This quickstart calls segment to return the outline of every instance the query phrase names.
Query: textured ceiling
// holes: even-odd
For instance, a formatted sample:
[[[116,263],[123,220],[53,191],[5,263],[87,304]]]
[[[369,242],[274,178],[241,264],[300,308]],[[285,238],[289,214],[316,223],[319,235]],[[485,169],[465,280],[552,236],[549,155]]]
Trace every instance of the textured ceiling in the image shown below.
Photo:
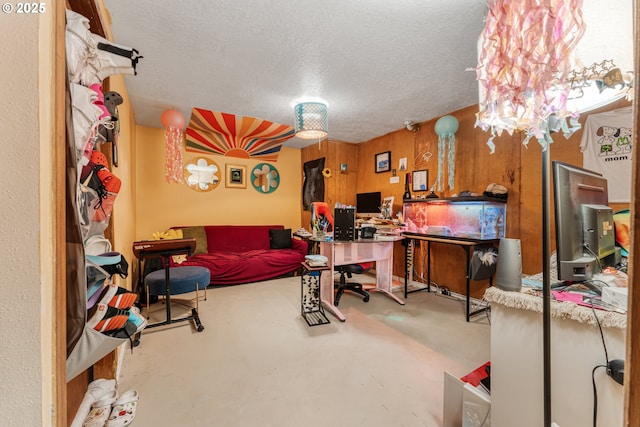
[[[138,49],[143,57],[138,66],[138,75],[125,77],[137,124],[161,128],[160,115],[168,107],[178,108],[188,120],[192,107],[260,118],[293,126],[293,100],[305,97],[319,97],[329,102],[329,138],[350,142],[362,142],[401,128],[405,120],[425,121],[478,102],[475,73],[465,70],[477,64],[476,41],[482,29],[486,0],[274,0],[266,1],[232,0],[202,1],[104,0],[112,21],[111,25],[114,42]],[[284,145],[300,147],[318,142],[293,138]]]
[[[474,72],[466,70],[477,65],[477,40],[482,30],[487,7],[487,0],[220,0],[214,1],[152,0],[103,0],[111,16],[111,28],[115,42],[138,49],[143,56],[138,65],[138,75],[125,78],[138,125],[160,127],[160,115],[168,108],[178,108],[188,120],[193,107],[259,118],[293,126],[293,101],[305,97],[321,98],[329,103],[329,138],[358,143],[403,128],[406,120],[421,122],[478,103],[478,87]],[[588,49],[583,49],[585,66],[608,57],[616,60],[623,70],[633,69],[631,0],[610,0],[604,5],[598,0],[584,0],[583,8],[588,29],[583,40],[589,40]],[[291,138],[284,145],[301,147],[318,142]],[[629,34],[618,37],[613,33],[622,28]],[[616,50],[626,52],[622,62]]]

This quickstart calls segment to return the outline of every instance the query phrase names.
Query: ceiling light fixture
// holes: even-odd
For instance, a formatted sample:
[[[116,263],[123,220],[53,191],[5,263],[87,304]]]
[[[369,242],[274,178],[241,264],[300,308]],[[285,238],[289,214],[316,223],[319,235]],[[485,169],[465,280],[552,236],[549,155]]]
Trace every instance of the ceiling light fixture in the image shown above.
[[[525,132],[523,143],[527,144],[530,138],[535,137],[545,149],[551,141],[550,133],[556,129],[550,129],[550,116],[558,126],[563,125],[565,136],[580,127],[575,112],[567,110],[567,100],[570,87],[567,77],[570,70],[570,56],[584,33],[585,29],[580,0],[562,0],[556,3],[501,0],[495,0],[492,5],[485,22],[485,27],[480,37],[478,67],[476,68],[480,99],[476,125],[485,131],[492,131],[488,143],[492,154],[495,150],[494,137],[505,131],[511,134],[517,131]]]
[[[294,107],[294,123],[296,136],[303,139],[316,139],[320,140],[328,136],[328,108],[327,103],[318,101],[307,101],[305,102],[298,102]]]

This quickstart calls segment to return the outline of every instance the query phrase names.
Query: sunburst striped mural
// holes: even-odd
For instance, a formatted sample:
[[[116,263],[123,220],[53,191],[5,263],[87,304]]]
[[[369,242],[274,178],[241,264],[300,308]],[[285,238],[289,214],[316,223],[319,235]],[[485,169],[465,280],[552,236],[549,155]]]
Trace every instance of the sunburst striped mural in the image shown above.
[[[244,158],[255,158],[263,161],[276,162],[283,143],[295,135],[293,127],[256,118],[211,111],[193,107],[189,124],[186,130],[185,151],[208,154],[217,154],[231,157]]]

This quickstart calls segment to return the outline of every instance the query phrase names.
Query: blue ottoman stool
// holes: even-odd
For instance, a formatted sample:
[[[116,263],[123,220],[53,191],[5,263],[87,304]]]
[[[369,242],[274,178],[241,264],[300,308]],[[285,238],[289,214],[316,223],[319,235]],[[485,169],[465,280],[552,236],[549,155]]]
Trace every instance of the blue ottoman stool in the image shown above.
[[[147,328],[155,327],[188,320],[194,320],[198,332],[201,332],[204,328],[200,321],[198,313],[198,304],[199,298],[198,291],[204,289],[206,298],[206,289],[210,282],[210,272],[207,268],[194,266],[186,266],[184,267],[173,267],[152,272],[145,276],[144,281],[146,289],[147,299],[147,319],[149,316],[149,295],[154,295],[159,296],[164,295],[166,299],[166,321],[148,325]],[[171,314],[171,295],[175,295],[193,292],[196,291],[196,307],[192,309],[192,315],[176,319],[172,319]]]

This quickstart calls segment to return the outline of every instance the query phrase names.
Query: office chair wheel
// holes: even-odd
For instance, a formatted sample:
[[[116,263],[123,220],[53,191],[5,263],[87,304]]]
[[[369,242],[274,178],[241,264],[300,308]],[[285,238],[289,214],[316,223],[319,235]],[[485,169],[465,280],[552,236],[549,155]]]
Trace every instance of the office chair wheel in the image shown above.
[[[368,295],[364,297],[363,300],[365,303],[368,302],[370,297]]]

